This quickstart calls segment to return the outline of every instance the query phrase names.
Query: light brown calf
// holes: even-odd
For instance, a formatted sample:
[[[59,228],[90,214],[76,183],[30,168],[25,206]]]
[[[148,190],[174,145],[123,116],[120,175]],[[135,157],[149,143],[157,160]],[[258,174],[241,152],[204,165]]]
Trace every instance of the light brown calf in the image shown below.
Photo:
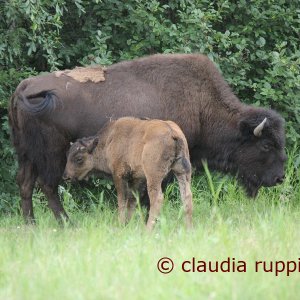
[[[185,137],[178,125],[171,121],[151,120],[144,120],[128,117],[109,122],[95,136],[78,140],[71,147],[68,153],[67,162],[63,178],[83,180],[91,171],[100,171],[112,176],[117,192],[118,197],[119,219],[122,224],[131,217],[136,205],[136,200],[132,193],[134,190],[138,191],[146,184],[150,202],[150,210],[146,228],[151,230],[160,211],[163,202],[162,181],[171,170],[178,179],[181,197],[186,215],[186,222],[188,227],[192,227],[192,209],[191,176],[191,167],[187,142]]]

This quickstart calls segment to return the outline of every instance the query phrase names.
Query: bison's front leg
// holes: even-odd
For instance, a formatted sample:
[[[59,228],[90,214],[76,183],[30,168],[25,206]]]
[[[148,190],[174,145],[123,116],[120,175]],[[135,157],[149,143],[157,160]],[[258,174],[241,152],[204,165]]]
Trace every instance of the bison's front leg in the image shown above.
[[[35,182],[37,177],[32,164],[29,160],[24,161],[26,162],[19,162],[19,168],[17,176],[17,182],[19,186],[21,199],[21,205],[23,216],[26,222],[29,223],[35,223],[34,215],[33,211],[32,196]]]

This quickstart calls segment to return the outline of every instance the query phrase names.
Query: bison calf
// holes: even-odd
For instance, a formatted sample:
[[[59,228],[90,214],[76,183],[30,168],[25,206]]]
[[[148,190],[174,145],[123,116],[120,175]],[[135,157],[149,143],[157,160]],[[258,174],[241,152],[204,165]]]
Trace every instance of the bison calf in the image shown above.
[[[163,200],[163,195],[161,185],[163,180],[169,172],[173,171],[179,183],[181,197],[185,210],[187,226],[192,226],[192,195],[190,186],[191,182],[191,167],[187,142],[185,137],[178,125],[171,121],[151,120],[144,120],[128,117],[109,122],[95,136],[77,140],[71,147],[68,153],[67,162],[63,178],[72,180],[76,179],[83,180],[91,171],[99,171],[112,176],[117,192],[118,197],[119,219],[121,223],[129,220],[136,206],[136,201],[132,191],[140,191],[146,184],[150,202],[150,210],[146,228],[151,230],[160,211]]]

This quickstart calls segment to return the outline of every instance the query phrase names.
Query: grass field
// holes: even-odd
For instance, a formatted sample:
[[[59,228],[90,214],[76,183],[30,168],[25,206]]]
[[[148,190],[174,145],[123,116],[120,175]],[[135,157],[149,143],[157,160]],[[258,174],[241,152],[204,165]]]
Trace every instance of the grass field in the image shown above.
[[[178,197],[177,184],[168,187],[162,214],[153,233],[149,234],[145,231],[141,211],[137,211],[132,221],[125,228],[118,224],[115,204],[100,193],[91,194],[86,190],[83,194],[92,201],[99,200],[86,211],[78,209],[71,190],[62,190],[65,206],[72,220],[72,225],[67,224],[64,228],[59,227],[52,215],[41,200],[40,194],[35,194],[35,208],[38,226],[24,225],[21,217],[17,215],[0,217],[0,299],[173,299],[299,299],[300,289],[300,202],[299,170],[292,166],[300,158],[293,153],[290,157],[286,180],[283,185],[270,189],[262,189],[256,200],[248,199],[233,179],[214,175],[211,180],[209,174],[193,177],[194,213],[194,229],[188,232],[184,226],[183,212]],[[181,265],[185,261],[191,261],[194,256],[196,261],[213,261],[213,269],[216,261],[220,262],[229,258],[238,266],[238,261],[245,261],[246,272],[214,272],[184,272]],[[174,270],[168,274],[159,273],[156,262],[163,257],[170,257],[174,263]],[[266,269],[273,262],[272,272],[264,272],[261,263],[257,273],[255,269],[255,261],[266,261]],[[295,265],[289,264],[290,271],[296,269],[287,276],[287,261],[295,261]],[[284,261],[277,264],[277,271],[282,271],[276,275],[275,261]],[[189,262],[184,264],[186,270],[192,268]]]

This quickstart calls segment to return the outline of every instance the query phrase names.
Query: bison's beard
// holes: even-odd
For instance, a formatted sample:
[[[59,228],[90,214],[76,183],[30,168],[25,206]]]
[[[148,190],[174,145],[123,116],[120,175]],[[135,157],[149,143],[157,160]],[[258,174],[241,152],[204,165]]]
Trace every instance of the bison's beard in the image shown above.
[[[260,188],[260,184],[259,186],[255,185],[251,184],[253,183],[247,182],[249,183],[243,184],[245,188],[246,192],[248,196],[248,197],[255,198],[257,196],[259,188]]]
[[[254,198],[257,196],[259,188],[263,185],[262,180],[258,178],[259,177],[254,174],[249,174],[248,172],[244,171],[238,170],[236,164],[235,164],[231,162],[231,163],[227,160],[222,160],[221,162],[217,160],[209,160],[208,163],[209,168],[213,170],[217,170],[224,173],[228,173],[237,178],[239,182],[244,188],[248,197]],[[203,169],[202,165],[196,165],[196,171],[203,171]]]
[[[244,187],[248,197],[254,198],[257,196],[259,188],[262,186],[261,181],[256,177],[250,177],[244,174],[239,174],[238,177],[238,179]]]

